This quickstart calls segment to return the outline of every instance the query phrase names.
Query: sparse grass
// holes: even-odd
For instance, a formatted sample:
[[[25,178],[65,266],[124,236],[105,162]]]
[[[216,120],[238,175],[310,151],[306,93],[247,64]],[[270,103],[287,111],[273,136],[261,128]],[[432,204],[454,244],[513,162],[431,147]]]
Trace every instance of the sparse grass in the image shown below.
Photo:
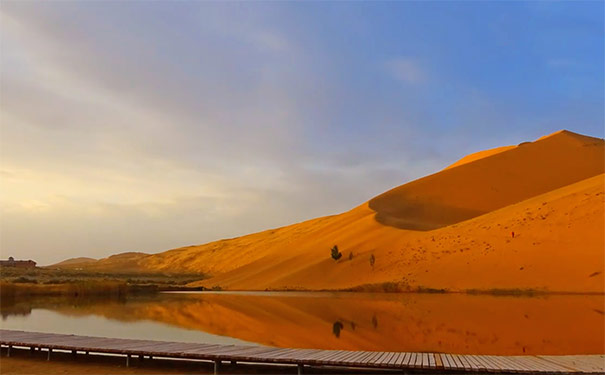
[[[502,296],[525,296],[532,297],[532,296],[548,294],[549,292],[544,290],[530,289],[521,289],[517,288],[509,289],[501,289],[496,288],[492,289],[487,289],[483,290],[479,289],[468,289],[464,291],[468,294],[475,294],[477,295],[482,294]]]
[[[419,286],[413,291],[420,293],[438,293],[436,294],[444,293],[448,293],[448,290],[443,288],[442,289]]]
[[[24,278],[33,282],[48,284],[54,284],[79,282],[87,280],[120,281],[128,284],[132,284],[176,285],[184,285],[194,281],[205,279],[207,276],[200,273],[163,273],[159,272],[153,273],[143,273],[139,272],[135,273],[115,272],[97,272],[85,270],[70,269],[32,268],[0,267],[0,281],[12,282]]]
[[[357,286],[343,290],[344,291],[358,292],[371,293],[388,293],[409,292],[410,290],[406,284],[399,283],[395,282],[382,282],[384,283],[366,284]]]
[[[126,273],[90,272],[91,271],[39,268],[28,268],[0,267],[0,296],[5,297],[9,296],[48,295],[59,295],[82,296],[92,295],[115,296],[123,295],[127,293],[147,293],[162,290],[171,290],[192,289],[184,287],[187,283],[204,279],[206,275],[200,274]]]
[[[2,281],[0,284],[0,295],[2,298],[35,296],[46,295],[58,295],[78,297],[89,296],[124,296],[128,291],[128,285],[124,283],[108,281],[71,283],[61,284],[45,284],[23,283],[11,283]]]

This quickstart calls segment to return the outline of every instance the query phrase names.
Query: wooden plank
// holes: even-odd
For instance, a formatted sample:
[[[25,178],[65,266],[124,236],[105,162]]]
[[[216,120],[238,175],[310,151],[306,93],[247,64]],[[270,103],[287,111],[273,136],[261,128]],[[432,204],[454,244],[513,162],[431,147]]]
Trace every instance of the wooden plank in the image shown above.
[[[592,365],[588,363],[584,360],[580,359],[575,356],[538,356],[541,358],[577,371],[599,371],[604,372],[603,367],[596,365]]]
[[[296,353],[299,349],[286,348],[282,348],[282,349],[277,350],[267,355],[266,354],[267,358],[272,358],[276,359],[281,358],[287,358],[289,353]]]
[[[374,363],[375,360],[384,355],[384,352],[378,351],[374,352],[373,353],[373,354],[365,359],[363,363],[366,365]]]
[[[448,367],[446,368],[451,369],[458,369],[458,367],[452,356],[452,355],[446,353],[442,355],[446,362]]]
[[[384,367],[389,367],[389,364],[392,359],[397,356],[398,353],[396,352],[387,352],[387,354],[385,357],[381,358],[379,362],[378,363],[379,366]]]
[[[335,351],[333,350],[320,350],[318,354],[313,357],[312,359],[315,363],[319,364],[326,358],[330,357],[335,354]]]
[[[192,355],[198,357],[206,354],[211,352],[211,351],[216,348],[221,346],[217,344],[213,345],[211,345],[203,347],[198,347],[194,348],[184,351],[184,354],[187,354]]]
[[[413,352],[413,354],[412,352],[408,361],[408,367],[412,368],[416,367],[415,366],[417,355],[417,353]]]
[[[370,356],[375,354],[375,352],[371,352],[363,351],[364,352],[360,352],[358,356],[356,356],[351,359],[351,363],[355,365],[360,365],[365,362],[363,362],[364,360]]]
[[[484,364],[480,361],[479,360],[476,355],[468,355],[467,358],[472,364],[473,365],[473,369],[477,371],[483,371],[487,370],[487,369]]]
[[[318,349],[311,349],[299,358],[301,360],[308,361],[312,360],[317,357],[323,354],[323,351]]]
[[[47,339],[51,339],[56,337],[57,336],[53,334],[43,333],[34,333],[30,335],[25,335],[21,337],[16,337],[12,339],[7,340],[1,339],[4,341],[10,342],[31,343],[35,343],[41,340]]]
[[[472,357],[472,355],[464,355],[464,358],[470,366],[471,367],[471,371],[479,371],[479,367],[478,365]]]
[[[54,345],[57,344],[62,344],[66,345],[78,342],[82,343],[88,340],[78,340],[78,338],[74,337],[57,338],[51,337],[43,337],[38,340],[33,340],[25,338],[19,340],[14,338],[10,341],[15,342],[19,341],[27,345],[24,346],[36,346],[42,343],[50,343]]]
[[[549,372],[560,372],[562,368],[556,364],[545,361],[533,356],[525,356],[518,358],[523,362],[532,367],[538,371]]]
[[[199,348],[200,346],[199,344],[189,343],[179,343],[181,344],[176,344],[169,346],[161,347],[153,346],[151,347],[143,345],[140,346],[138,345],[128,348],[128,350],[145,353],[144,352],[152,349],[157,353],[167,353],[180,356],[182,354],[187,350],[194,348]]]
[[[410,357],[410,353],[408,352],[404,352],[398,359],[396,363],[397,367],[407,367],[408,359]]]
[[[348,365],[354,363],[354,359],[359,355],[357,351],[351,351],[350,354],[346,355],[342,360],[341,358],[341,362],[344,363]]]
[[[213,354],[214,356],[227,359],[230,358],[245,360],[247,359],[252,360],[257,360],[261,359],[265,353],[270,353],[277,349],[268,347],[258,347],[256,348],[251,348],[243,350],[237,352],[221,353],[217,353]]]
[[[397,368],[405,367],[407,364],[407,357],[411,356],[409,352],[402,352],[401,354],[395,363]]]
[[[384,352],[377,351],[361,352],[354,351],[281,348],[258,346],[203,344],[145,340],[123,339],[5,330],[0,330],[0,344],[5,345],[55,348],[59,350],[73,350],[106,353],[141,354],[161,355],[175,358],[235,360],[257,362],[289,363],[362,367],[413,368],[455,370],[497,372],[552,373],[605,373],[605,355],[545,356],[511,356],[465,355],[430,353]]]
[[[490,372],[498,372],[504,370],[504,368],[498,362],[494,361],[493,356],[489,355],[480,355],[478,356],[477,356],[480,361],[486,363],[486,370]]]
[[[381,366],[383,360],[392,354],[389,352],[382,352],[382,354],[378,356],[375,357],[370,364],[377,366]]]
[[[428,367],[428,355],[427,357],[426,353],[420,353],[420,366],[423,368]]]
[[[417,354],[415,362],[415,367],[418,368],[422,368],[423,366],[423,357],[424,353],[417,353]]]
[[[273,362],[278,363],[283,363],[281,362],[290,363],[301,363],[305,360],[302,360],[311,353],[314,353],[318,350],[312,349],[295,349],[297,350],[293,352],[286,355],[284,355],[278,359],[277,359]]]
[[[382,361],[388,357],[391,353],[389,352],[382,352],[382,354],[381,355],[376,357],[370,364],[376,366],[380,367],[382,363]]]
[[[345,351],[343,350],[334,350],[336,351],[332,351],[331,355],[328,356],[321,359],[321,361],[328,364],[336,361],[333,359],[341,357]]]
[[[599,358],[603,360],[599,362],[594,362],[587,359],[593,357],[583,356],[537,356],[537,357],[550,362],[558,365],[566,369],[571,372],[588,372],[605,373],[605,360],[600,356],[595,356],[595,359]]]
[[[396,353],[390,360],[388,364],[390,368],[394,368],[398,367],[397,365],[399,358],[405,355],[405,353],[403,352],[396,352]]]
[[[338,364],[342,363],[343,358],[347,357],[347,356],[351,355],[351,352],[350,351],[340,350],[338,353],[331,357],[327,359],[331,364]]]
[[[460,369],[464,369],[464,366],[456,354],[453,354],[449,355],[451,364],[452,362],[455,367],[453,368]]]
[[[400,353],[398,352],[391,352],[389,353],[391,354],[381,361],[381,365],[384,367],[392,367],[396,359]]]
[[[448,354],[443,353],[441,356],[444,366],[445,369],[450,369],[455,368],[455,365],[451,363],[450,362],[450,357]]]
[[[511,356],[509,359],[514,361],[519,364],[519,366],[523,369],[519,371],[524,371],[529,370],[532,372],[548,372],[548,370],[539,364],[532,361],[527,357],[523,356]]]
[[[513,372],[523,372],[525,371],[522,365],[521,365],[516,361],[512,360],[508,357],[502,356],[493,356],[492,359],[497,362],[501,364],[505,370]]]
[[[469,371],[473,370],[473,368],[471,364],[468,360],[466,356],[467,355],[457,355],[457,357],[462,364],[465,371]]]
[[[443,363],[441,357],[439,353],[434,353],[436,354],[433,354],[435,365],[436,368],[441,369],[443,368]]]
[[[465,369],[465,368],[460,359],[458,355],[455,354],[451,354],[450,356],[454,362],[455,365],[457,369]]]

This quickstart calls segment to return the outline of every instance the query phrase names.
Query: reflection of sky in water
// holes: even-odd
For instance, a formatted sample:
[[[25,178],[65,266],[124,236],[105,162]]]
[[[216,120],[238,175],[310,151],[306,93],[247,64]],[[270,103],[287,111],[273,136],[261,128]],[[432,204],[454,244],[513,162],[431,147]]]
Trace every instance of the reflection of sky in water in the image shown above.
[[[0,322],[0,328],[5,329],[52,333],[71,334],[118,338],[141,339],[201,343],[226,344],[241,344],[248,345],[252,343],[234,338],[216,335],[200,331],[185,329],[145,320],[122,322],[97,316],[90,315],[82,317],[70,316],[43,309],[33,309],[29,315],[11,315]]]

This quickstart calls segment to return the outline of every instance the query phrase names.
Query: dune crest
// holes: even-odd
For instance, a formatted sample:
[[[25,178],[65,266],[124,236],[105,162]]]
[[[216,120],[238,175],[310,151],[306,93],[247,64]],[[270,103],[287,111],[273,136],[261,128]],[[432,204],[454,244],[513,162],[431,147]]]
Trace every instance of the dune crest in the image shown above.
[[[369,205],[376,213],[376,220],[383,224],[403,229],[422,230],[430,230],[463,221],[596,175],[604,172],[605,153],[602,140],[565,131],[561,131],[527,144],[484,156],[471,162],[467,162],[397,187],[370,200]]]

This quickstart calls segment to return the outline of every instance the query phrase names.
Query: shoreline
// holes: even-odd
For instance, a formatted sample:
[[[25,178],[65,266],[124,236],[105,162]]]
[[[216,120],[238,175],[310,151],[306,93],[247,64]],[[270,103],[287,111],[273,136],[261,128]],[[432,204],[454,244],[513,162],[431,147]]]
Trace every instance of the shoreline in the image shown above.
[[[149,295],[166,292],[179,293],[199,292],[212,293],[254,293],[258,294],[267,293],[331,293],[396,294],[458,294],[488,296],[517,297],[534,297],[564,295],[591,296],[605,296],[605,292],[550,291],[535,289],[479,289],[457,290],[422,288],[406,290],[358,287],[339,289],[305,289],[301,288],[251,289],[225,289],[216,287],[210,288],[203,287],[169,286],[154,284],[131,284],[116,282],[88,282],[83,285],[79,283],[70,283],[48,284],[0,282],[0,295],[4,298],[23,298],[41,296],[88,297],[119,297],[131,295]]]

